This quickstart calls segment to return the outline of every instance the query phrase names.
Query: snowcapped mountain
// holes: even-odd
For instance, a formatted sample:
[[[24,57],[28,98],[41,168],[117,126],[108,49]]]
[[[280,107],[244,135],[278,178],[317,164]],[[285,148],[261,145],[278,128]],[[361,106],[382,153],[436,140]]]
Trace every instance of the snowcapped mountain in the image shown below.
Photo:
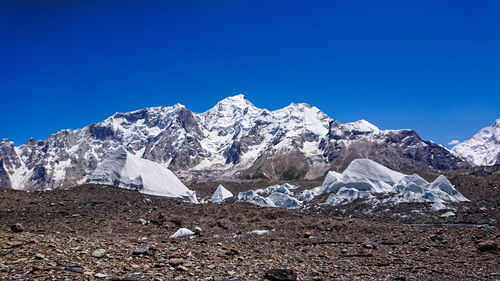
[[[180,104],[168,107],[152,107],[125,113],[117,113],[103,121],[75,130],[63,130],[44,140],[37,141],[32,139],[18,146],[7,140],[0,141],[0,185],[18,189],[31,190],[65,188],[84,183],[92,172],[118,147],[122,146],[130,153],[138,157],[150,160],[170,169],[185,182],[195,178],[245,178],[290,179],[304,178],[309,179],[322,177],[329,169],[346,167],[355,158],[370,158],[392,169],[433,171],[455,169],[469,166],[468,162],[439,145],[422,139],[412,130],[381,130],[364,120],[343,124],[331,118],[312,105],[301,103],[294,103],[284,108],[272,111],[256,107],[241,94],[224,99],[204,113],[195,113]]]
[[[455,152],[476,165],[491,165],[500,164],[500,119],[497,119],[492,125],[484,128],[474,135],[471,139],[456,145],[451,149]]]

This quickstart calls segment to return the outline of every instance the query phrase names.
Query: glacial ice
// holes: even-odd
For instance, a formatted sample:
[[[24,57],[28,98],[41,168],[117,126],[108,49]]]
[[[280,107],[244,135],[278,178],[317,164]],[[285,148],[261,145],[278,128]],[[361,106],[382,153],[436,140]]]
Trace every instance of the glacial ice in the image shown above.
[[[215,203],[219,203],[228,198],[234,197],[233,196],[233,194],[228,190],[221,185],[218,185],[217,189],[216,190],[213,194],[210,199],[211,202]]]
[[[187,199],[193,203],[198,203],[195,192],[188,189],[172,172],[162,165],[152,161],[138,157],[124,149],[123,147],[119,147],[91,173],[87,179],[87,183],[102,184],[116,186],[123,188],[137,190],[142,193],[153,195]]]
[[[371,160],[365,159],[355,159],[343,173],[329,172],[324,181],[321,187],[305,191],[298,197],[305,201],[310,201],[316,196],[326,193],[332,193],[324,203],[328,205],[339,205],[346,204],[358,199],[362,199],[367,200],[373,203],[391,203],[395,204],[411,202],[428,202],[433,203],[432,210],[439,210],[446,209],[445,203],[450,202],[463,202],[469,200],[459,193],[446,177],[442,175],[431,183],[428,182],[417,174],[407,175],[389,169]],[[385,199],[377,199],[375,194],[388,195]]]
[[[195,235],[196,234],[192,231],[186,228],[179,228],[175,233],[170,236],[170,238],[179,238],[179,237]]]

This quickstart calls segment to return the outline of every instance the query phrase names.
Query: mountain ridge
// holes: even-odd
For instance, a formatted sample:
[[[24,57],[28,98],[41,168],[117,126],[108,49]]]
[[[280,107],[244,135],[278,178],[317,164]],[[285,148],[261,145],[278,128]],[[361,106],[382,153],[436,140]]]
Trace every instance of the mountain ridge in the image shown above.
[[[304,103],[293,103],[281,109],[271,110],[258,108],[241,94],[223,99],[210,109],[202,113],[191,112],[185,105],[150,107],[128,112],[118,112],[102,121],[74,130],[62,130],[43,140],[37,141],[32,139],[18,146],[7,140],[0,142],[0,183],[9,187],[28,190],[65,188],[83,183],[88,175],[119,146],[123,146],[132,154],[164,165],[185,181],[201,177],[222,178],[309,179],[321,177],[330,169],[347,166],[354,158],[369,158],[395,169],[418,169],[427,171],[450,170],[471,166],[466,161],[441,146],[429,141],[422,140],[414,130],[382,130],[365,120],[342,123],[328,116],[315,106]]]

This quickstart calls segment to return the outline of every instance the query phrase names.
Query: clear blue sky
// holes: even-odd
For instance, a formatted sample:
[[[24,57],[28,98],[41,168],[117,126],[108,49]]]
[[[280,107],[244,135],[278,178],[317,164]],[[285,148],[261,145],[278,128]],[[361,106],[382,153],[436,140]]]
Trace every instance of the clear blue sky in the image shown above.
[[[257,106],[273,110],[293,102],[306,102],[317,106],[330,116],[343,122],[366,119],[383,129],[411,128],[417,130],[423,138],[445,144],[453,139],[463,140],[500,117],[500,1],[420,0],[411,1],[281,0],[177,0],[173,1],[79,0],[6,0],[0,2],[0,96],[2,115],[0,138],[9,138],[19,145],[29,138],[43,139],[61,129],[81,127],[104,119],[117,111],[127,111],[145,107],[181,103],[196,112],[203,112],[226,96],[243,93]]]

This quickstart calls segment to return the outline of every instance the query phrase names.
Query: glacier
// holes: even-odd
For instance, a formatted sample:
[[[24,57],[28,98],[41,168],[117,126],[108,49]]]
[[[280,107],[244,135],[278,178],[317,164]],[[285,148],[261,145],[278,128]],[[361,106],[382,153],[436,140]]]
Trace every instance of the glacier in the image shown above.
[[[129,152],[124,147],[119,147],[92,172],[85,182],[92,184],[98,184],[115,186],[128,189],[137,190],[142,193],[152,195],[179,198],[184,198],[193,203],[198,203],[195,192],[188,189],[170,170],[159,164],[136,156]]]
[[[299,197],[304,200],[310,200],[319,195],[326,193],[331,193],[324,204],[336,206],[350,203],[358,199],[366,201],[373,205],[376,204],[396,204],[414,202],[425,202],[432,203],[433,210],[440,210],[446,208],[445,203],[458,202],[465,202],[469,200],[456,190],[446,177],[442,175],[438,176],[433,182],[429,183],[417,174],[407,175],[392,170],[369,159],[356,159],[349,165],[345,171],[341,173],[333,172],[328,173],[322,185],[314,189],[304,191]],[[388,198],[378,199],[376,195],[384,195]]]
[[[446,203],[457,203],[470,201],[458,192],[445,176],[441,175],[429,183],[417,174],[407,175],[390,169],[369,159],[354,159],[342,173],[331,171],[327,174],[321,186],[305,190],[297,194],[290,190],[298,188],[289,184],[270,186],[266,188],[241,192],[237,195],[237,202],[247,202],[266,207],[301,208],[310,206],[309,202],[322,194],[329,194],[328,198],[318,205],[342,206],[358,200],[373,206],[384,204],[395,205],[402,203],[430,203],[432,210],[436,211],[446,209]]]
[[[291,190],[298,188],[287,183],[282,185],[276,185],[270,186],[264,189],[251,190],[244,192],[240,192],[237,197],[237,202],[246,202],[261,206],[268,207],[276,207],[294,209],[300,208],[303,206],[302,202],[293,196],[294,195]]]
[[[219,184],[217,188],[211,197],[209,201],[213,203],[219,203],[225,200],[225,199],[233,197],[233,194],[223,186]]]

